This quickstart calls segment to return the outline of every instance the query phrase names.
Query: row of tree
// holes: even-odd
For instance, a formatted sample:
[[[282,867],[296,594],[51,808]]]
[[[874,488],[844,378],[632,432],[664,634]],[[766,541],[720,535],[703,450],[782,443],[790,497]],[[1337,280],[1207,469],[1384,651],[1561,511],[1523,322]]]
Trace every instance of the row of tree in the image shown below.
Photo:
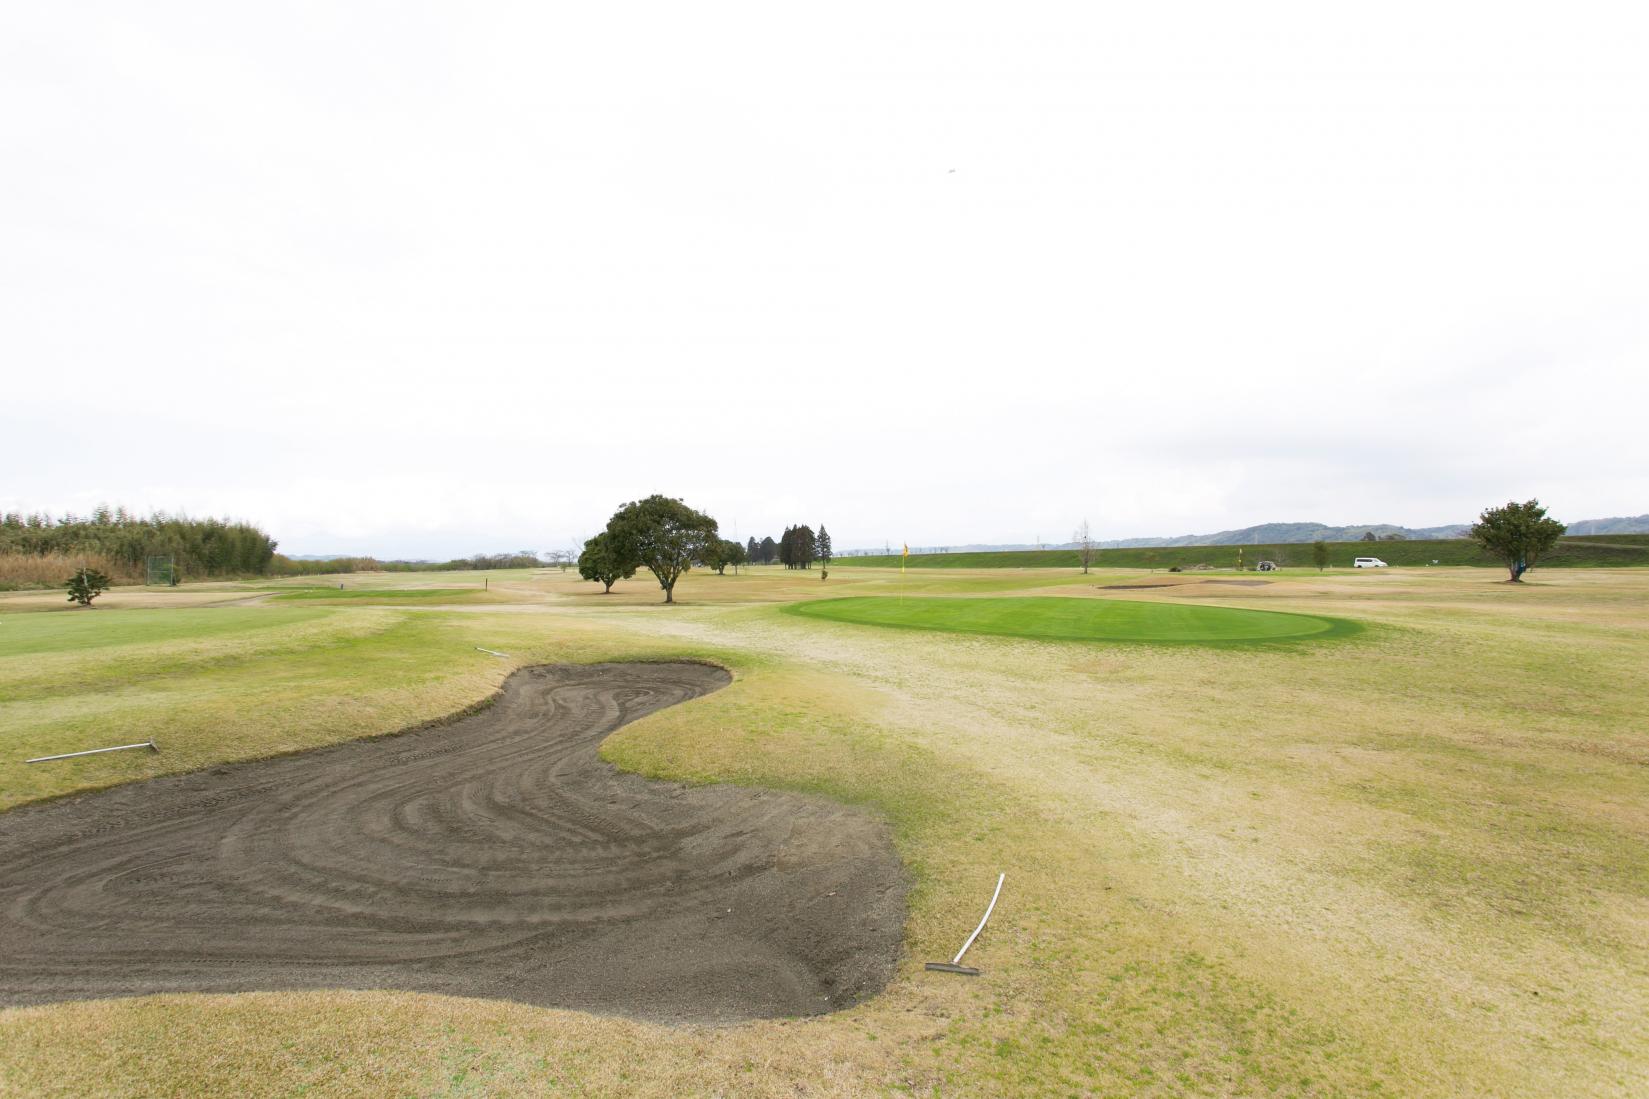
[[[547,561],[532,550],[475,555],[438,562],[423,560],[382,560],[369,556],[352,556],[317,559],[294,559],[278,553],[274,555],[268,571],[271,575],[294,576],[341,574],[360,572],[410,572],[534,568],[546,567],[560,563],[553,553]]]
[[[640,567],[651,570],[665,594],[665,603],[673,603],[673,590],[680,576],[695,564],[718,558],[728,546],[735,546],[742,555],[744,548],[720,539],[717,521],[674,498],[656,495],[621,505],[602,532],[586,542],[577,564],[582,578],[602,583],[606,594],[617,580],[631,578]]]
[[[586,542],[576,564],[582,578],[603,584],[605,595],[617,581],[630,578],[643,566],[654,574],[665,594],[665,603],[673,603],[673,589],[680,576],[695,565],[713,569],[719,574],[747,563],[770,563],[776,559],[790,568],[810,568],[815,560],[821,563],[821,579],[827,577],[832,554],[830,537],[822,524],[817,535],[806,525],[786,529],[781,540],[750,538],[746,544],[720,537],[717,521],[674,498],[656,495],[620,506],[603,531]]]
[[[121,508],[99,507],[89,516],[66,515],[56,519],[48,515],[11,512],[0,516],[0,555],[44,556],[86,554],[103,558],[135,576],[141,572],[147,557],[170,556],[176,572],[204,578],[266,573],[273,560],[277,543],[259,528],[249,523],[220,519],[196,519],[159,512],[143,517]]]
[[[829,533],[822,524],[816,536],[811,527],[804,525],[786,528],[777,546],[777,561],[791,569],[811,569],[814,561],[818,561],[823,569],[827,570],[833,554]]]

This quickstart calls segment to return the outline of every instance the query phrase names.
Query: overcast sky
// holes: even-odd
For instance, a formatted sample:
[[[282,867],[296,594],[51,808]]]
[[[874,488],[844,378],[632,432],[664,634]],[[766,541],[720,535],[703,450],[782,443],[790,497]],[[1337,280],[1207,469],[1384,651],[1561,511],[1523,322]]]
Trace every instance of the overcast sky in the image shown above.
[[[599,529],[617,503],[656,491],[683,497],[744,537],[823,520],[839,547],[1065,540],[1085,515],[1101,538],[1208,531],[1266,521],[1441,523],[1469,519],[1486,504],[1537,495],[1565,520],[1649,511],[1649,10],[1640,4],[964,5],[8,4],[0,51],[0,507],[85,512],[100,501],[257,520],[290,552],[438,556],[497,549],[562,547]]]

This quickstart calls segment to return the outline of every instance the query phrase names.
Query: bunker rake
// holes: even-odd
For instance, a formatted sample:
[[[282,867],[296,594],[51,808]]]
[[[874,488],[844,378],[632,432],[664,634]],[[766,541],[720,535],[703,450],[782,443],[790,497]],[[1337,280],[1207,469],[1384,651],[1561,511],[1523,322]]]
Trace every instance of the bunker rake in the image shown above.
[[[1006,873],[1001,873],[989,904],[979,924],[950,962],[925,962],[925,970],[944,972],[977,977],[982,972],[978,969],[961,965],[961,960],[985,926],[993,910],[1001,891]]]
[[[159,750],[153,739],[145,742],[38,757],[24,760],[29,764],[76,757],[141,748],[147,748],[154,752]]]

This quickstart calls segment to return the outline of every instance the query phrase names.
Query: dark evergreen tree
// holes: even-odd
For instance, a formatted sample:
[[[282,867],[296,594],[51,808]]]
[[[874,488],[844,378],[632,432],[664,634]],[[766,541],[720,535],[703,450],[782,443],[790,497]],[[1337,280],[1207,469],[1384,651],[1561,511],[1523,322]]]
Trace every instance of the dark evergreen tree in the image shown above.
[[[90,568],[81,568],[67,580],[65,586],[68,593],[68,601],[77,602],[84,607],[89,607],[94,599],[110,587],[110,578],[98,570]]]

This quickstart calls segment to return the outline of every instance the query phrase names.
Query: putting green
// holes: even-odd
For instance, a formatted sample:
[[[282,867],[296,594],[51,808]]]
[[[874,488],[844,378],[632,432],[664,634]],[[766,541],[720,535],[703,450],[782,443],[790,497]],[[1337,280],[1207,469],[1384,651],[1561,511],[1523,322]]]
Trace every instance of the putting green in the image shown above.
[[[856,597],[794,604],[786,608],[787,613],[858,624],[1057,640],[1211,644],[1256,643],[1328,638],[1356,632],[1357,625],[1346,620],[1300,614],[1161,602],[1062,597],[950,598],[941,597]]]

